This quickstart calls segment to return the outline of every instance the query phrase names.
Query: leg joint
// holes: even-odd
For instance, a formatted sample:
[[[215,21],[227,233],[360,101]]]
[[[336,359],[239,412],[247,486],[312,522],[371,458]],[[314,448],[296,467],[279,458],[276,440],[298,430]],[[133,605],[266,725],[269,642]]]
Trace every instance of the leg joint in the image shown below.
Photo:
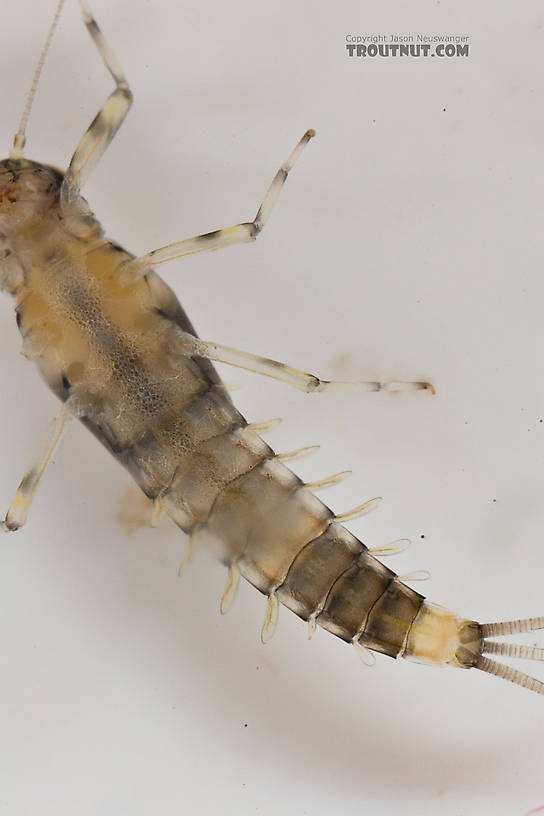
[[[123,80],[119,81],[117,85],[117,90],[120,91],[123,96],[127,101],[127,102],[132,103],[134,98],[131,90],[127,82],[124,78]]]
[[[248,223],[247,225],[249,229],[250,240],[254,240],[258,237],[262,230],[264,225],[260,220],[261,219],[256,218],[255,221]]]

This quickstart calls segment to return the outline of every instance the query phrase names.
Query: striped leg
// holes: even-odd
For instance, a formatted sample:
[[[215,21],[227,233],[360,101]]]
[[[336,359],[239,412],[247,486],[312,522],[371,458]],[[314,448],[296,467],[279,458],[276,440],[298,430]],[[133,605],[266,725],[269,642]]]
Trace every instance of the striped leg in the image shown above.
[[[14,498],[3,521],[0,521],[0,531],[9,532],[17,530],[25,524],[31,505],[42,477],[51,458],[62,436],[66,421],[70,416],[68,408],[64,405],[60,412],[51,422],[34,460],[20,483]]]
[[[384,390],[388,391],[415,390],[427,389],[434,393],[434,389],[431,383],[423,381],[408,382],[391,380],[387,382],[375,381],[359,381],[347,382],[323,380],[312,374],[299,370],[280,362],[212,342],[207,342],[188,334],[182,333],[181,349],[188,354],[227,364],[278,380],[307,393],[357,391],[372,392]]]
[[[126,78],[116,58],[104,38],[85,0],[79,0],[83,19],[103,61],[115,81],[116,87],[104,104],[83,136],[72,158],[61,188],[61,204],[63,211],[69,215],[81,209],[79,191],[115,136],[125,117],[132,103],[133,98]]]
[[[316,133],[312,130],[308,130],[300,140],[286,161],[277,172],[253,221],[235,225],[231,227],[210,232],[156,249],[135,260],[135,263],[144,263],[150,265],[157,265],[183,256],[205,251],[215,250],[236,244],[255,240],[265,225],[279,196],[281,190],[289,173],[305,146]]]

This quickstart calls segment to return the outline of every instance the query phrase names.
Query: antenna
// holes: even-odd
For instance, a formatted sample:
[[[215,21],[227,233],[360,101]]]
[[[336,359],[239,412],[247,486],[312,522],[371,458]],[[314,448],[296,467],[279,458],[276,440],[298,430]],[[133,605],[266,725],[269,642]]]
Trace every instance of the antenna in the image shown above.
[[[64,0],[58,0],[57,8],[41,53],[38,62],[33,78],[17,133],[14,138],[13,147],[10,152],[9,159],[19,159],[23,157],[23,151],[26,141],[26,137],[25,133],[31,109],[38,85],[41,73],[47,54],[54,32],[64,4]]]

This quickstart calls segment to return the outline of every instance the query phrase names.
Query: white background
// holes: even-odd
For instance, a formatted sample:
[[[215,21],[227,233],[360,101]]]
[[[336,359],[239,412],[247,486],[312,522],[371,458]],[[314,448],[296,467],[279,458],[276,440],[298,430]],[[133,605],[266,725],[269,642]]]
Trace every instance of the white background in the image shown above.
[[[256,244],[187,259],[162,269],[203,337],[269,355],[331,378],[432,378],[438,394],[306,396],[274,382],[232,370],[224,375],[244,382],[235,400],[251,421],[282,415],[285,423],[266,437],[278,451],[320,442],[321,453],[296,467],[301,476],[314,479],[351,466],[354,477],[322,495],[338,513],[376,494],[386,498],[379,511],[350,525],[370,546],[408,535],[415,545],[391,563],[398,572],[428,567],[433,577],[422,589],[433,600],[482,621],[542,614],[544,433],[542,226],[544,10],[536,2],[363,2],[211,0],[95,0],[95,12],[130,79],[137,100],[128,120],[85,192],[110,235],[136,253],[254,216],[269,179],[308,126],[318,132],[289,179],[270,224]],[[320,630],[310,644],[303,623],[283,609],[276,637],[266,648],[258,641],[265,600],[246,584],[228,617],[217,614],[226,571],[203,552],[181,580],[176,573],[186,542],[179,532],[144,530],[127,537],[115,519],[117,504],[129,478],[82,427],[72,426],[48,473],[24,531],[0,539],[0,812],[10,816],[118,814],[391,814],[522,814],[543,804],[543,699],[475,671],[437,670],[378,657],[374,670],[365,669],[346,645]],[[79,19],[75,2],[67,3],[29,126],[27,156],[64,167],[83,131],[112,86]],[[0,497],[6,508],[57,403],[23,357],[9,299],[0,302],[1,441]],[[2,0],[0,139],[7,154],[54,3]],[[470,57],[455,59],[348,59],[343,41],[347,33],[469,34]]]

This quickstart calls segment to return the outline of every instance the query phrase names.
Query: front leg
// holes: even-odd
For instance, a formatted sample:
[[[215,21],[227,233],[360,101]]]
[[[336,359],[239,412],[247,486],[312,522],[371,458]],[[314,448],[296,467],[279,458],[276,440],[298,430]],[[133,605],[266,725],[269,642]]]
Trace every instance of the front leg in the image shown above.
[[[430,382],[422,381],[353,381],[349,382],[324,380],[312,374],[299,370],[281,362],[213,342],[208,342],[183,332],[181,343],[184,353],[214,361],[224,363],[278,380],[307,393],[327,392],[360,391],[365,392],[418,390],[427,389],[434,393],[434,388]]]
[[[70,227],[77,229],[77,219],[89,215],[79,195],[79,191],[117,133],[129,110],[133,99],[127,80],[115,56],[107,43],[88,6],[86,0],[79,0],[83,20],[104,63],[115,81],[116,87],[102,107],[83,136],[73,155],[61,188],[61,207]]]
[[[60,441],[67,420],[71,415],[67,407],[63,406],[60,412],[52,421],[49,426],[46,434],[41,443],[34,460],[21,481],[11,504],[3,521],[0,521],[0,531],[9,532],[17,530],[25,524],[31,505],[42,477],[52,456]]]

